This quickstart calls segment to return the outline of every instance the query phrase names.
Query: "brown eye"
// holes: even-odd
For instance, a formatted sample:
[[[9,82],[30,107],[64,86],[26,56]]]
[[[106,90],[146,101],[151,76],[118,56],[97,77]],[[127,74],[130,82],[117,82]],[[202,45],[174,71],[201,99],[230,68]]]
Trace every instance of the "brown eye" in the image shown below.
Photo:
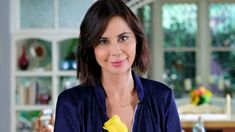
[[[119,41],[122,42],[126,41],[129,37],[128,35],[122,35],[121,37],[120,35]]]
[[[100,39],[98,42],[99,45],[103,45],[108,43],[108,40],[104,39]]]

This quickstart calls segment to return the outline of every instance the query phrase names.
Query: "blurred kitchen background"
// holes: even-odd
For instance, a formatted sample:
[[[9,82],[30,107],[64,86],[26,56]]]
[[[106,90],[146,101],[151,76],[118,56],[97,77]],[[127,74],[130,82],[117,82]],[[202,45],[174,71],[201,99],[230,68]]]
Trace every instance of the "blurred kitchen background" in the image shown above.
[[[137,14],[143,23],[151,52],[151,68],[146,77],[163,82],[172,88],[174,93],[182,124],[185,131],[191,131],[200,116],[208,132],[230,132],[235,131],[235,22],[235,0],[124,0],[129,7]],[[2,0],[0,6],[0,106],[0,132],[18,132],[32,131],[35,127],[35,120],[42,114],[46,116],[54,110],[58,94],[63,90],[79,84],[75,72],[76,66],[74,53],[75,53],[79,32],[79,26],[86,11],[95,0],[6,0]],[[48,123],[45,118],[45,124]]]

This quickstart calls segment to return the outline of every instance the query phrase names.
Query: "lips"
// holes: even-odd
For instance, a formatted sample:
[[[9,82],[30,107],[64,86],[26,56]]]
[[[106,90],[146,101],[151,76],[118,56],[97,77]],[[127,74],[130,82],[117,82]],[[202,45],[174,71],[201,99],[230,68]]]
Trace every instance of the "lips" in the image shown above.
[[[122,60],[118,60],[110,62],[114,67],[119,67],[123,65],[126,59]]]

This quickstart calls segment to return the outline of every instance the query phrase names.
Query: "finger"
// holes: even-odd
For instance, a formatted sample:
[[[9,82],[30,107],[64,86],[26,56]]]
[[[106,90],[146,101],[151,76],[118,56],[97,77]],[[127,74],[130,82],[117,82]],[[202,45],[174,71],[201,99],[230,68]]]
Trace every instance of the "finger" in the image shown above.
[[[51,117],[49,123],[50,125],[54,126],[54,114],[51,114]]]
[[[40,116],[38,120],[37,118],[37,125],[39,129],[42,127],[42,123],[40,118]]]

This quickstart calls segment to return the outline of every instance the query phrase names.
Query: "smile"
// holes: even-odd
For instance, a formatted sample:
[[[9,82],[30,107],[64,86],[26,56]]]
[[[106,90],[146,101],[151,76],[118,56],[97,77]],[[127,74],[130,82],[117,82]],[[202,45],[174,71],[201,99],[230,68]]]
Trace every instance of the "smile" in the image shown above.
[[[124,60],[120,60],[109,62],[113,65],[111,66],[118,67],[119,67],[123,65],[126,60],[125,58]]]

